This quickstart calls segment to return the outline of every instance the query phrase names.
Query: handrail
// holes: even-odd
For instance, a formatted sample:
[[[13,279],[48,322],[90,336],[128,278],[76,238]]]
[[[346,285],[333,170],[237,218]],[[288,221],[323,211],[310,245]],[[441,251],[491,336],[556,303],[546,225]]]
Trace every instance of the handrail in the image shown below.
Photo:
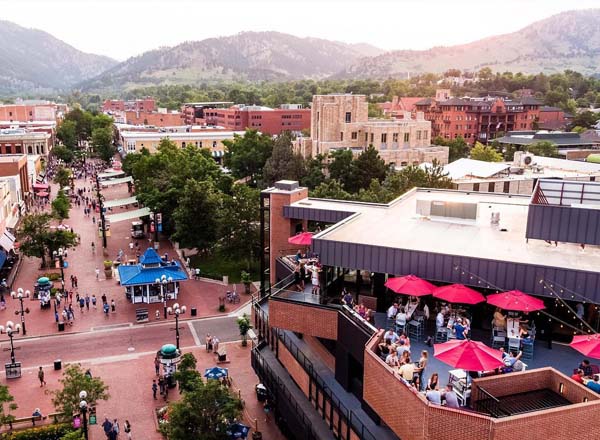
[[[495,397],[490,393],[480,386],[477,386],[477,389],[483,393],[483,394],[492,399],[497,403],[500,403],[500,400]]]
[[[340,308],[342,312],[357,321],[359,325],[365,327],[368,332],[372,334],[377,333],[378,329],[365,319],[353,309],[346,305],[344,305]]]

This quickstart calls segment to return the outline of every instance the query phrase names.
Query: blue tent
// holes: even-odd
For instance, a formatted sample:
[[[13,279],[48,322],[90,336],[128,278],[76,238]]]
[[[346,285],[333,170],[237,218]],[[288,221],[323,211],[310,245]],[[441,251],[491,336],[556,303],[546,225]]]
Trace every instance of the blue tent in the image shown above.
[[[220,378],[228,376],[228,370],[223,368],[217,367],[212,367],[214,368],[209,368],[205,370],[205,372],[204,377],[210,379],[220,379]]]
[[[226,432],[230,439],[245,439],[249,435],[250,427],[238,422],[231,424],[228,428]]]

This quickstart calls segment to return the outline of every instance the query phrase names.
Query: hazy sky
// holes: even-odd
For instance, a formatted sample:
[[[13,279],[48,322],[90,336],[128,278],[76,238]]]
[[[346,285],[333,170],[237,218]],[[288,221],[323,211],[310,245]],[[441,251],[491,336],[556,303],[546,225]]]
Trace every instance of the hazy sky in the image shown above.
[[[365,42],[387,49],[424,49],[432,46],[464,43],[488,36],[515,31],[532,22],[566,10],[600,7],[600,0],[384,0],[41,0],[0,0],[0,17],[23,26],[42,29],[83,51],[107,55],[120,60],[160,46],[172,46],[187,40],[200,40],[205,38],[233,34],[243,31],[259,31],[274,30],[300,36],[312,36],[354,43]]]

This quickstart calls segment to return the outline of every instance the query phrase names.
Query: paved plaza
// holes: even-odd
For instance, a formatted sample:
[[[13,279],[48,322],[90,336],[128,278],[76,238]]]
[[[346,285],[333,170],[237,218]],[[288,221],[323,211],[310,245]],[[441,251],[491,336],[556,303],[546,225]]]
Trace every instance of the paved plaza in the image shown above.
[[[75,249],[69,250],[66,259],[68,266],[65,271],[66,290],[72,290],[75,318],[72,326],[67,324],[64,332],[58,331],[53,308],[42,310],[36,299],[26,299],[25,304],[31,312],[25,316],[27,335],[15,336],[16,360],[24,366],[22,378],[7,381],[2,371],[0,382],[8,385],[19,407],[13,414],[17,417],[29,416],[37,406],[45,414],[54,412],[49,395],[44,391],[57,388],[61,372],[53,370],[54,361],[60,358],[63,366],[76,361],[109,384],[110,400],[98,404],[97,413],[99,423],[107,416],[118,419],[122,427],[126,418],[131,422],[133,439],[162,439],[156,428],[155,409],[166,404],[161,398],[153,401],[151,387],[155,375],[153,360],[158,349],[165,343],[175,343],[175,319],[170,315],[165,322],[162,314],[163,304],[130,304],[125,295],[125,291],[114,278],[105,278],[102,263],[105,259],[115,260],[121,248],[128,259],[135,259],[135,251],[129,256],[130,222],[113,223],[104,257],[96,223],[84,215],[83,206],[73,205],[69,218],[63,222],[81,236],[81,244]],[[225,312],[218,312],[219,301],[233,286],[214,282],[191,279],[182,283],[177,302],[188,307],[188,311],[180,321],[180,342],[183,352],[192,352],[198,358],[198,371],[217,365],[215,355],[204,350],[205,333],[215,334],[226,347],[234,390],[239,390],[245,403],[244,420],[254,428],[256,421],[265,438],[273,439],[283,438],[272,422],[265,426],[265,414],[255,395],[254,386],[259,381],[250,366],[250,347],[241,347],[236,315],[249,311],[248,302],[251,298],[241,294],[242,303],[233,305],[227,303]],[[47,272],[58,273],[60,269],[40,269],[40,259],[24,257],[13,287],[32,291],[35,280]],[[76,293],[98,297],[99,308],[80,311],[75,301]],[[14,313],[19,302],[7,296],[7,307],[0,312],[0,321],[3,325],[7,320],[18,321]],[[128,197],[126,184],[102,190],[106,200]],[[116,302],[116,311],[105,315],[101,309],[101,298],[103,294]],[[149,322],[140,324],[135,323],[135,310],[140,307],[149,308]],[[162,239],[158,252],[175,259],[177,255],[169,241]],[[36,373],[39,366],[43,366],[48,386],[40,388]],[[4,339],[0,345],[4,362],[9,362],[8,339]],[[91,426],[91,439],[104,439],[100,425]],[[91,187],[91,182],[78,179],[75,188]],[[71,288],[70,275],[78,277],[78,288]],[[141,253],[149,246],[148,240],[140,240]],[[177,390],[170,390],[169,400],[177,399]],[[197,317],[191,317],[190,308],[197,308]],[[126,207],[113,209],[112,214],[125,211]],[[96,279],[95,268],[100,268],[100,280]],[[52,195],[56,195],[57,187],[52,183]],[[243,286],[236,286],[237,292],[243,292]],[[156,319],[155,311],[160,311],[160,319]],[[85,193],[91,197],[97,196],[94,192]],[[95,242],[95,252],[92,251],[91,242]]]

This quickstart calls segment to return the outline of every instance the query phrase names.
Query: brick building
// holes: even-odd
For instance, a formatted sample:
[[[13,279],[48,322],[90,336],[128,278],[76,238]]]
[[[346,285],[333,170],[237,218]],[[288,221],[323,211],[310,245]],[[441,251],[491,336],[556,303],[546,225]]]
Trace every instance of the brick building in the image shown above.
[[[11,154],[7,155],[0,155],[0,182],[6,183],[3,200],[3,212],[0,214],[4,220],[4,226],[10,228],[14,228],[21,216],[25,211],[27,205],[31,198],[32,186],[31,176],[28,170],[28,156],[24,154]],[[7,202],[4,197],[8,198]]]
[[[217,125],[216,121],[217,115],[217,110],[230,108],[229,107],[235,103],[228,101],[216,101],[212,102],[195,102],[183,104],[181,111],[184,116],[185,125]]]
[[[11,122],[22,122],[45,121],[56,121],[57,116],[56,105],[52,103],[46,104],[16,104],[0,105],[0,121]]]
[[[537,128],[544,130],[564,130],[570,121],[563,110],[557,107],[546,106],[542,106],[539,110],[539,119],[537,123]]]
[[[13,154],[48,155],[52,148],[52,135],[44,131],[35,132],[23,129],[0,129],[0,154]]]
[[[446,139],[454,139],[462,136],[467,142],[472,144],[476,141],[486,142],[495,138],[500,133],[517,130],[533,130],[539,120],[541,103],[532,97],[524,97],[517,100],[510,100],[496,97],[478,98],[451,98],[445,93],[435,98],[426,98],[414,103],[418,112],[423,112],[426,120],[431,121],[433,137],[440,136]]]
[[[263,106],[247,105],[238,105],[225,109],[220,109],[216,110],[216,117],[209,117],[214,124],[231,130],[238,130],[253,129],[271,135],[278,135],[285,131],[289,131],[298,133],[302,131],[310,128],[311,109],[303,109],[301,105],[293,104],[287,104],[275,109]]]
[[[102,112],[121,111],[155,112],[156,108],[156,104],[154,99],[150,97],[147,97],[142,99],[126,100],[105,100],[102,106]]]
[[[488,194],[448,190],[414,189],[388,204],[370,204],[308,198],[308,190],[291,181],[281,181],[261,193],[261,246],[265,252],[261,261],[261,293],[252,305],[254,348],[251,355],[252,366],[267,390],[276,416],[292,427],[291,439],[397,440],[451,440],[467,437],[474,440],[499,440],[520,431],[532,438],[550,440],[573,438],[592,440],[600,437],[600,426],[580,422],[593,417],[600,407],[600,396],[571,378],[572,368],[581,358],[578,353],[551,351],[535,341],[536,357],[521,358],[530,365],[519,373],[469,375],[463,370],[444,370],[423,339],[436,331],[435,315],[408,322],[411,358],[414,362],[422,350],[428,350],[427,374],[438,373],[440,390],[449,382],[460,403],[458,408],[440,404],[419,391],[400,375],[397,367],[389,366],[378,346],[384,340],[382,327],[391,325],[384,314],[392,300],[407,302],[404,296],[391,295],[384,285],[389,276],[411,273],[439,284],[461,283],[475,289],[494,286],[493,290],[519,289],[545,300],[549,312],[557,300],[578,294],[580,299],[597,306],[600,302],[600,258],[593,249],[582,255],[581,244],[599,245],[595,221],[581,223],[581,219],[596,218],[600,183],[539,180],[534,196],[511,194]],[[318,293],[295,288],[293,269],[289,264],[297,250],[287,240],[310,222],[324,226],[313,235],[310,251],[318,255],[320,263]],[[347,288],[354,301],[377,311],[374,324],[340,301],[340,292]],[[492,308],[477,310],[481,322],[491,322]],[[545,316],[537,322],[552,334],[552,325]],[[433,308],[435,298],[421,297]],[[547,366],[569,357],[560,367]],[[532,312],[527,319],[538,319]],[[557,239],[558,246],[547,243]]]
[[[328,155],[330,151],[341,149],[350,149],[357,154],[372,145],[386,162],[401,165],[429,162],[435,159],[442,164],[448,163],[448,150],[444,147],[431,147],[431,123],[423,118],[423,113],[418,112],[413,119],[409,112],[405,112],[403,119],[368,119],[368,105],[365,95],[341,94],[313,96],[311,123],[311,138],[300,138],[295,147],[304,157],[314,157],[320,154]]]
[[[159,127],[167,127],[184,125],[185,123],[183,114],[179,112],[155,111],[138,111],[130,110],[124,112],[124,119],[125,123],[133,125],[147,125]]]

